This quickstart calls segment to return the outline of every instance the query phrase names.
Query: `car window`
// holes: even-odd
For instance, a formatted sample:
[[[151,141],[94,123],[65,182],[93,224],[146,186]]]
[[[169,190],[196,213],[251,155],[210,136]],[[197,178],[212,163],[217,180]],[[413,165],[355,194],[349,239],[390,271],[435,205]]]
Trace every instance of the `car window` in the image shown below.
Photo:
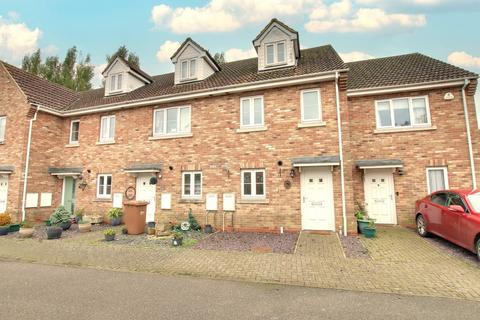
[[[442,193],[437,193],[432,195],[431,197],[431,201],[436,204],[443,206],[446,206],[447,201],[448,197],[446,193],[440,192]]]
[[[468,212],[468,210],[464,202],[461,197],[457,194],[453,193],[450,193],[449,198],[449,206],[452,205],[457,205],[461,206],[464,210],[466,212]]]

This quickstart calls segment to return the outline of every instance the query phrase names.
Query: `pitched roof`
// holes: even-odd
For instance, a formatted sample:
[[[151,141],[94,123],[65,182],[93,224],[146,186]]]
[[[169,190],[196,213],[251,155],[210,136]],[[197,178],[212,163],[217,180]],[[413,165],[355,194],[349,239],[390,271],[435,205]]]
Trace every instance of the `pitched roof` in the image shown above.
[[[469,78],[476,78],[478,75],[463,69],[424,55],[419,53],[410,54],[346,63],[349,69],[348,80],[348,89],[350,90],[402,85],[422,83],[445,80],[449,80]]]
[[[102,73],[102,74],[107,70],[108,70],[117,58],[119,59],[129,67],[130,69],[139,74],[143,77],[150,81],[150,83],[154,81],[153,80],[152,77],[135,65],[129,62],[125,59],[122,57],[118,55],[117,55],[113,57],[108,65],[107,65]]]
[[[0,61],[15,81],[26,96],[29,103],[33,104],[37,104],[48,107],[55,110],[61,110],[72,103],[78,98],[78,94],[74,91],[67,88],[61,85],[50,82],[37,76],[4,62]]]
[[[181,52],[188,42],[190,42],[195,46],[197,46],[200,50],[205,52],[211,63],[213,63],[217,70],[221,70],[220,66],[219,65],[216,60],[212,57],[208,50],[207,50],[201,46],[201,45],[196,42],[190,37],[188,37],[173,54],[170,59],[172,59],[176,56]]]
[[[280,25],[284,28],[292,33],[296,34],[298,39],[298,32],[287,25],[281,21],[275,18],[273,18],[259,33],[252,42],[254,43],[256,41],[261,37],[264,32],[268,30],[273,23],[276,23]]]

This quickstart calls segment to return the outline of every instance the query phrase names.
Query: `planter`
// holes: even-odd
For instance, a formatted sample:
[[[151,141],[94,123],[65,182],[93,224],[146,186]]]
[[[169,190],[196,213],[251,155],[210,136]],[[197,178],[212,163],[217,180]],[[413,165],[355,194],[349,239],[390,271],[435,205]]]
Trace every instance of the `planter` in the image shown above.
[[[50,226],[49,228],[48,226],[46,230],[47,234],[47,239],[51,240],[52,239],[59,239],[61,236],[63,230],[61,227],[55,226]]]
[[[70,228],[72,223],[70,222],[72,221],[66,221],[61,223],[60,222],[60,226],[64,231],[69,229]]]
[[[33,236],[34,232],[34,228],[20,228],[19,231],[19,237],[24,238],[31,238]]]
[[[376,237],[376,228],[369,227],[365,227],[367,228],[364,228],[362,233],[363,233],[366,238],[372,238]]]
[[[105,241],[111,241],[115,240],[115,234],[111,235],[104,235],[105,237]]]
[[[8,234],[9,232],[9,225],[5,226],[0,226],[0,236],[3,236]]]
[[[44,220],[45,225],[47,226],[51,226],[50,220]]]
[[[359,233],[364,233],[364,230],[367,226],[368,228],[369,222],[370,224],[369,220],[358,220],[357,218],[357,224]]]
[[[181,246],[183,242],[183,238],[172,238],[172,246]]]
[[[9,228],[9,232],[18,232],[20,228],[20,224],[10,224]]]
[[[155,235],[156,231],[156,230],[155,228],[147,227],[147,234],[150,235]]]
[[[111,226],[116,226],[121,224],[122,222],[122,218],[120,217],[116,218],[111,218],[110,221]]]
[[[92,227],[91,223],[80,223],[82,224],[78,224],[78,229],[80,233],[84,233],[89,232],[91,231]]]
[[[210,224],[206,224],[208,225],[205,225],[205,229],[204,229],[206,234],[210,234],[213,233],[213,229],[211,225]]]

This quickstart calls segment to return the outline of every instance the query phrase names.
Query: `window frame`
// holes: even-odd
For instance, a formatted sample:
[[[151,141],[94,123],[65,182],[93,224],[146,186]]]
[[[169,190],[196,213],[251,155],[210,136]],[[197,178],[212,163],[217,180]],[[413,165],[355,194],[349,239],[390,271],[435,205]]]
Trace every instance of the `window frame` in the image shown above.
[[[323,120],[322,109],[322,105],[321,92],[320,88],[313,88],[311,89],[305,89],[300,91],[300,95],[301,113],[301,123],[307,123],[322,122]],[[308,120],[304,119],[305,112],[304,111],[304,98],[303,94],[306,92],[317,92],[318,96],[318,97],[319,119],[314,119]]]
[[[69,143],[70,144],[79,144],[79,136],[80,124],[80,120],[78,119],[74,119],[76,120],[71,120],[70,128]],[[76,141],[72,139],[73,133],[73,127],[74,123],[78,123],[77,139]]]
[[[247,200],[265,200],[267,192],[266,187],[266,170],[264,169],[241,169],[241,198]],[[250,172],[252,176],[252,190],[251,188],[252,194],[247,196],[244,192],[244,173],[247,173],[245,172]],[[263,174],[263,195],[257,195],[256,192],[256,173],[258,172],[262,172]]]
[[[193,199],[197,200],[202,198],[203,186],[203,175],[202,171],[183,171],[182,173],[181,190],[181,195],[182,199]],[[200,174],[200,194],[198,195],[195,194],[195,176],[196,174]],[[191,194],[185,194],[185,177],[186,175],[190,175],[190,188]]]
[[[431,190],[429,175],[430,170],[431,171],[438,170],[442,170],[443,172],[443,174],[445,186],[444,190],[448,190],[449,188],[448,171],[448,167],[444,166],[439,166],[441,167],[427,167],[426,169],[427,189],[428,194],[434,193]],[[440,191],[442,190],[438,190],[436,191]]]
[[[287,63],[287,45],[286,40],[280,40],[282,41],[277,41],[273,42],[265,43],[265,55],[264,60],[265,58],[265,66],[272,66],[283,65]],[[279,62],[278,57],[278,44],[280,44],[283,43],[284,47],[284,60]],[[273,55],[274,61],[271,63],[268,62],[268,52],[267,47],[269,46],[273,46]]]
[[[164,108],[154,108],[153,113],[153,124],[152,133],[153,137],[171,136],[189,134],[192,132],[192,110],[191,105],[185,105],[183,106],[179,106]],[[177,132],[171,133],[167,133],[167,111],[172,109],[177,109]],[[189,131],[185,131],[179,132],[178,130],[180,127],[180,110],[188,107],[189,111]],[[162,133],[156,132],[156,128],[157,112],[163,111],[163,128]]]
[[[424,95],[420,96],[416,96],[404,97],[393,98],[389,99],[375,100],[375,109],[376,125],[376,129],[383,130],[392,130],[407,129],[424,128],[428,128],[432,126],[431,121],[431,117],[429,103],[429,99],[428,95]],[[393,110],[394,110],[393,102],[397,100],[408,100],[408,106],[410,121],[410,126],[395,126],[395,119]],[[427,119],[427,123],[418,124],[414,124],[413,101],[414,99],[425,99],[425,107]],[[379,104],[384,102],[388,102],[389,104],[391,126],[381,126],[380,118],[378,114]]]
[[[240,128],[253,128],[264,127],[265,125],[265,113],[264,96],[262,95],[258,95],[256,96],[252,96],[244,97],[240,98]],[[257,99],[260,98],[261,100],[262,112],[261,117],[262,115],[262,120],[260,124],[255,124],[255,107],[254,103],[255,99]],[[246,101],[244,100],[249,100],[250,102],[249,106],[250,110],[249,109],[250,121],[251,119],[250,124],[243,124],[243,101]]]
[[[97,177],[97,190],[96,194],[98,199],[109,199],[112,197],[113,191],[113,178],[112,174],[98,174]],[[110,186],[110,194],[107,194],[107,185],[108,178],[109,176],[111,181]],[[100,178],[103,177],[104,179],[104,185],[103,190],[100,190]]]
[[[3,122],[3,129],[2,136],[0,136],[0,144],[5,142],[6,136],[7,119],[7,116],[0,116],[0,123]]]
[[[183,81],[188,81],[195,80],[199,77],[197,75],[198,71],[198,67],[197,58],[194,58],[190,59],[184,59],[180,61],[180,80]],[[186,77],[183,77],[183,68],[184,70],[183,63],[186,62],[187,69],[186,72]],[[195,65],[195,71],[193,75],[191,73],[191,67],[193,61]]]
[[[106,116],[102,116],[100,120],[100,134],[99,141],[103,143],[115,142],[116,121],[116,116],[114,115],[108,115]],[[109,137],[108,139],[104,139],[102,136],[103,128],[103,119],[104,119],[107,118],[109,119],[112,118],[114,119],[114,124],[113,137]],[[110,132],[110,121],[108,121],[108,132]]]
[[[118,72],[120,73],[115,73],[111,75],[110,76],[110,93],[114,93],[123,92],[123,85],[124,81],[123,72]],[[118,83],[118,78],[121,77],[121,85],[119,88]],[[113,83],[114,88],[112,91],[112,84]]]

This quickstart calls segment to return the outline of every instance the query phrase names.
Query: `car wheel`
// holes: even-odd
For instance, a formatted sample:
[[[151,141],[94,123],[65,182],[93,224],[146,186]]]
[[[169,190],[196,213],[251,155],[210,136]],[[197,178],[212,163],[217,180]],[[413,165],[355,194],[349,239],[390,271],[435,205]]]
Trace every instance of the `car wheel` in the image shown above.
[[[480,238],[479,238],[476,243],[476,249],[477,257],[480,261]]]
[[[430,234],[427,231],[427,224],[423,216],[424,215],[418,215],[417,219],[416,220],[417,230],[418,234],[422,237],[426,237]]]

